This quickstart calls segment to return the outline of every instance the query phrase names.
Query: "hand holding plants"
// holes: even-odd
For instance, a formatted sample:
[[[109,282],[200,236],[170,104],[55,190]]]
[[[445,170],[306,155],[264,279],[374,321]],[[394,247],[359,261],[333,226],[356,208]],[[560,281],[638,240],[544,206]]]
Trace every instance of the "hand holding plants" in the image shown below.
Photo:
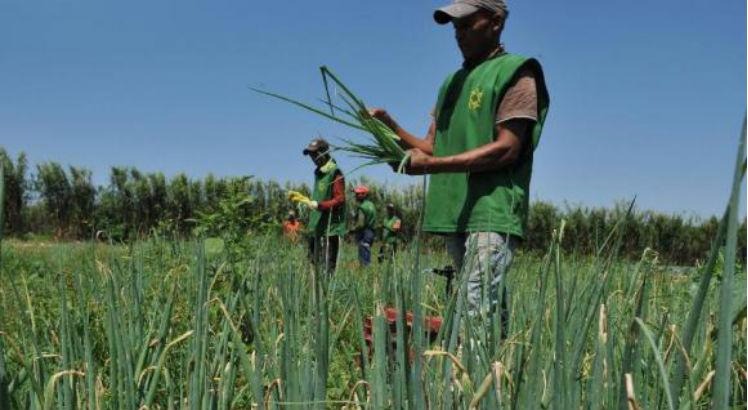
[[[379,108],[368,108],[368,114],[372,117],[382,122],[394,132],[397,130],[398,126],[397,122],[395,121],[385,109]]]

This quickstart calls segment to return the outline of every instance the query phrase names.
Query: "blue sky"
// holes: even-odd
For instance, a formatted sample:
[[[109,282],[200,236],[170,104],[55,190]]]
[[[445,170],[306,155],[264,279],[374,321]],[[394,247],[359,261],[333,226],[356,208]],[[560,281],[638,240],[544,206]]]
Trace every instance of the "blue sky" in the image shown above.
[[[279,180],[309,181],[311,165],[299,152],[309,139],[319,133],[334,138],[361,136],[298,109],[251,92],[247,86],[261,87],[311,101],[323,95],[318,67],[327,64],[370,105],[386,107],[406,128],[423,135],[440,81],[461,63],[451,27],[434,25],[430,13],[443,2],[390,0],[367,2],[337,0],[316,2],[196,1],[39,1],[3,0],[0,25],[0,145],[14,155],[23,150],[33,163],[51,160],[90,168],[97,183],[105,183],[111,165],[127,165],[171,175],[182,171],[191,176],[248,174]],[[511,14],[502,40],[509,51],[539,58],[544,67],[551,96],[550,112],[536,158],[531,198],[602,207],[637,195],[640,208],[700,216],[722,213],[727,196],[741,122],[746,109],[746,3],[735,0],[712,2],[672,1],[509,1]],[[374,167],[356,172],[389,183],[403,184],[419,182],[414,178],[393,175],[386,167]],[[345,156],[339,160],[349,170],[359,163]]]

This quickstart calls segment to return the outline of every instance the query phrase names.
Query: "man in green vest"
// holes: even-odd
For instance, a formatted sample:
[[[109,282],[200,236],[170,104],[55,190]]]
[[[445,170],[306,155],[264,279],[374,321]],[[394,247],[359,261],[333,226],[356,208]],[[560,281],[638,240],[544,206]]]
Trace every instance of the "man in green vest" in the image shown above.
[[[401,223],[401,219],[398,217],[393,203],[388,203],[386,207],[387,213],[382,224],[382,238],[383,242],[378,259],[379,264],[383,262],[387,259],[393,258],[397,250],[397,246],[400,239]]]
[[[407,172],[411,174],[431,174],[425,208],[424,231],[446,235],[448,248],[456,266],[467,278],[467,298],[470,316],[489,317],[500,308],[504,331],[507,325],[506,296],[504,282],[517,244],[525,235],[534,149],[539,142],[549,103],[549,98],[540,64],[537,60],[507,53],[499,40],[508,15],[507,4],[502,0],[457,0],[452,4],[435,11],[434,18],[438,24],[452,23],[457,43],[464,59],[462,67],[448,76],[440,88],[427,135],[420,139],[401,128],[393,118],[381,109],[373,109],[369,112],[393,129],[401,138],[411,157]]]
[[[358,258],[361,266],[369,266],[371,259],[371,249],[375,235],[374,229],[376,221],[376,211],[375,206],[372,201],[368,199],[369,189],[364,185],[360,185],[354,188],[354,192],[357,204],[355,220],[355,224],[352,230],[355,234],[356,240],[358,247]]]
[[[346,230],[345,217],[345,182],[343,174],[330,154],[330,147],[327,141],[321,138],[312,140],[307,147],[303,150],[303,154],[310,157],[315,166],[313,187],[311,201],[305,203],[310,209],[309,222],[307,228],[309,236],[309,252],[315,266],[326,271],[330,274],[334,273],[336,267],[339,250],[340,236],[345,234]]]

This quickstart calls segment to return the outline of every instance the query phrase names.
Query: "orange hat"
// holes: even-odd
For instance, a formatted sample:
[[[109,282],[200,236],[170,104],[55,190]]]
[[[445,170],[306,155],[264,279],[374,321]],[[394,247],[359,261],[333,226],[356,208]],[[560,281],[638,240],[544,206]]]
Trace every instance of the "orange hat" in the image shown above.
[[[369,188],[364,185],[357,185],[353,190],[354,193],[357,194],[361,195],[365,195],[369,193]]]

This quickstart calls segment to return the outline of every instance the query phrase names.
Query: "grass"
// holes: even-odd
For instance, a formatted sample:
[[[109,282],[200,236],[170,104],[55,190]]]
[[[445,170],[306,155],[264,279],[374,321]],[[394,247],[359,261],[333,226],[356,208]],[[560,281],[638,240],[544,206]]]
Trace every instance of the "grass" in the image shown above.
[[[457,280],[455,294],[445,297],[443,278],[429,276],[420,269],[446,265],[446,254],[414,245],[387,264],[358,269],[352,245],[345,245],[336,275],[320,275],[307,262],[305,249],[273,236],[255,236],[224,244],[223,250],[206,254],[203,242],[154,239],[124,247],[90,243],[41,245],[12,241],[0,242],[0,408],[44,409],[83,408],[385,408],[432,409],[618,408],[717,409],[744,406],[746,391],[746,293],[731,284],[745,282],[746,271],[734,261],[739,193],[745,170],[743,135],[730,199],[710,256],[694,276],[673,275],[660,265],[656,250],[645,249],[638,263],[629,263],[617,255],[625,235],[624,214],[592,257],[563,253],[564,223],[555,230],[545,255],[518,254],[507,280],[511,321],[505,335],[496,316],[466,317],[466,282]],[[383,317],[382,306],[393,306],[414,312],[413,333],[406,335],[402,312],[391,327]],[[425,336],[420,317],[441,314],[444,322],[433,344]],[[366,316],[372,316],[374,335],[371,351],[362,331]]]

